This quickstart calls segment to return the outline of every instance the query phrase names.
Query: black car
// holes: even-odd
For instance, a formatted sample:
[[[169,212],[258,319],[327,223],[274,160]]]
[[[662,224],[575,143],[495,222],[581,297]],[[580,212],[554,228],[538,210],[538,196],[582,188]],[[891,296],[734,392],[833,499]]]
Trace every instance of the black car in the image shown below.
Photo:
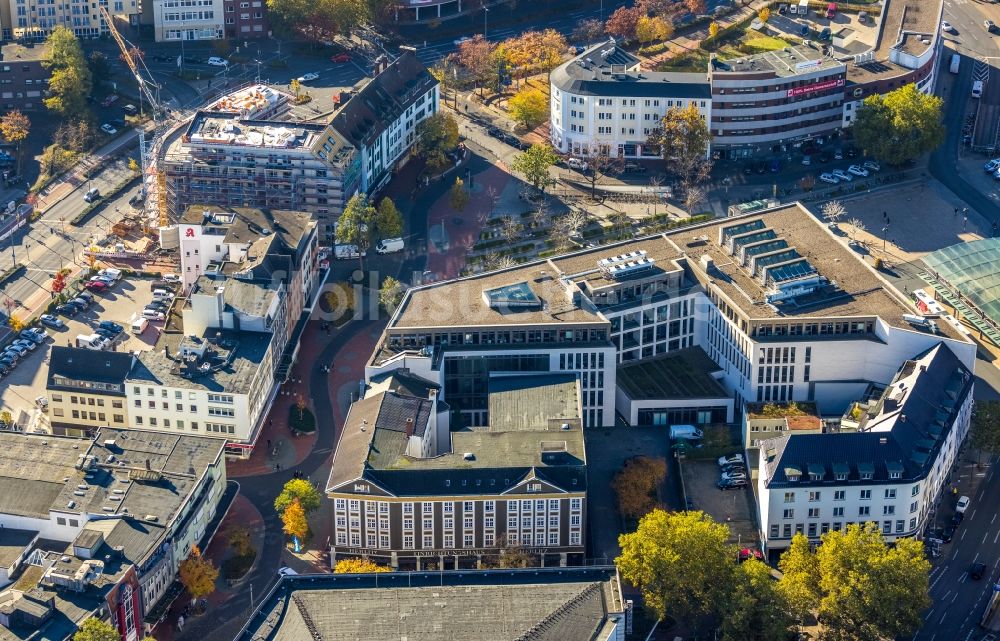
[[[857,157],[858,153],[857,149],[853,147],[848,147],[845,152],[847,157],[852,159]]]
[[[951,524],[956,527],[961,524],[961,523],[964,518],[964,513],[960,512],[956,512],[952,517]]]
[[[943,529],[941,535],[941,539],[946,543],[950,543],[953,539],[957,529],[954,525],[949,525]]]
[[[743,168],[743,173],[746,175],[750,175],[753,173],[753,169],[752,165],[748,163]]]
[[[985,574],[986,568],[986,564],[981,562],[977,562],[972,565],[969,571],[970,577],[974,580],[981,580]]]
[[[116,334],[121,332],[124,330],[123,326],[117,323],[110,321],[101,321],[99,324],[99,328],[105,329],[112,332]]]
[[[77,307],[73,305],[64,304],[58,305],[55,309],[56,313],[69,317],[75,316],[79,311]]]
[[[188,64],[204,64],[206,61],[202,58],[194,56],[188,56],[184,58],[184,62]]]
[[[117,334],[110,330],[103,328],[97,328],[94,333],[100,336],[110,339],[114,338]]]
[[[819,161],[824,164],[830,162],[831,158],[830,154],[826,152],[824,152],[819,155]]]
[[[717,485],[722,490],[741,489],[747,487],[747,482],[744,480],[720,480]]]

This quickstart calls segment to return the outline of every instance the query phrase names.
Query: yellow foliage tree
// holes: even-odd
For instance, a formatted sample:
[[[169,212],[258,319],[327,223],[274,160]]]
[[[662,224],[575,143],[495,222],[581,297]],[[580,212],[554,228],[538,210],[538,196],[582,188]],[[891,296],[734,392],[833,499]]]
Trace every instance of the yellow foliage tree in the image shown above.
[[[719,27],[718,23],[713,21],[709,26],[708,30],[710,38],[715,38],[718,34],[720,28]]]
[[[658,488],[666,477],[667,469],[665,459],[640,456],[628,461],[624,467],[614,476],[612,484],[618,499],[619,508],[626,517],[639,518],[654,509],[658,502]]]
[[[547,121],[549,113],[548,97],[541,90],[533,87],[527,86],[509,99],[508,105],[512,118],[527,129],[531,129]]]
[[[343,559],[336,562],[333,573],[344,574],[371,573],[378,573],[391,572],[393,568],[379,565],[367,559]]]
[[[769,20],[771,12],[770,13],[770,8],[765,6],[761,8],[758,12],[758,17],[761,21],[766,23]]]
[[[19,332],[24,329],[26,325],[24,321],[17,317],[12,315],[8,320],[8,324],[14,332]]]
[[[638,20],[636,28],[636,38],[641,44],[645,44],[659,41],[663,41],[669,38],[673,32],[673,26],[669,21],[660,16],[642,16]]]
[[[283,530],[287,535],[298,538],[301,541],[307,539],[309,532],[309,528],[305,513],[301,503],[297,497],[285,509],[281,514],[281,518],[283,525]]]
[[[547,29],[543,31],[528,31],[516,37],[505,40],[499,46],[503,53],[506,60],[510,66],[516,68],[516,74],[522,77],[528,75],[532,72],[546,72],[558,66],[562,61],[563,54],[567,51],[568,43],[563,35],[552,29]]]
[[[194,545],[188,558],[181,562],[179,569],[179,579],[194,600],[198,599],[214,592],[219,572],[208,559],[203,557],[199,548]]]

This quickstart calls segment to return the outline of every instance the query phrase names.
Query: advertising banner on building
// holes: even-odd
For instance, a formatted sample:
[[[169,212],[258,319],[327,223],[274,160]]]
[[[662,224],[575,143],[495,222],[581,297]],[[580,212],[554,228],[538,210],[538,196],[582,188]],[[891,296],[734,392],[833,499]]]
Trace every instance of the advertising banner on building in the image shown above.
[[[845,83],[844,79],[834,79],[812,84],[807,86],[792,88],[787,91],[787,97],[790,98],[805,94],[839,87],[843,87]]]

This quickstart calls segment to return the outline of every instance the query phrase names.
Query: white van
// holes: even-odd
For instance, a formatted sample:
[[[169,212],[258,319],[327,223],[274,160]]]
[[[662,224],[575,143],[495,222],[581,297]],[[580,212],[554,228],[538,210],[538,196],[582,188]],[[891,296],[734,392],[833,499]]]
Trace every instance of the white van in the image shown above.
[[[134,318],[131,322],[131,330],[134,335],[138,335],[142,333],[148,326],[148,319],[141,317],[137,317],[139,318]]]
[[[977,80],[973,82],[971,93],[971,97],[978,99],[981,98],[983,91],[984,85],[981,80]]]
[[[154,301],[165,301],[173,298],[173,294],[163,289],[153,289],[152,296]]]
[[[106,268],[99,271],[97,275],[109,278],[115,281],[121,280],[123,274],[121,270],[114,268]]]
[[[390,238],[388,239],[384,239],[379,242],[376,247],[376,252],[379,254],[388,254],[404,250],[404,242],[402,238]]]
[[[79,348],[84,348],[94,350],[102,350],[106,345],[107,341],[98,334],[86,335],[81,334],[76,336],[76,346]]]
[[[142,318],[145,319],[158,321],[162,321],[165,319],[165,315],[161,312],[154,309],[144,309],[142,312]]]
[[[953,54],[951,58],[949,71],[953,74],[959,73],[960,63],[960,59],[961,59],[959,54]]]
[[[672,425],[670,428],[670,438],[675,440],[679,439],[688,440],[700,440],[703,436],[703,432],[692,425]]]

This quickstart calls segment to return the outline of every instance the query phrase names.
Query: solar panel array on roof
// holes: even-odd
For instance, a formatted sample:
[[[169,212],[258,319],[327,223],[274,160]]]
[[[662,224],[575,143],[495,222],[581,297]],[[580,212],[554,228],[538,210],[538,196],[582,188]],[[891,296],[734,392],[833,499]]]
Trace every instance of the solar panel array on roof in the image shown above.
[[[625,263],[638,260],[646,257],[647,253],[645,250],[638,250],[602,259],[598,261],[599,268],[606,269],[618,264]]]
[[[816,273],[816,270],[806,259],[802,258],[790,263],[775,266],[766,270],[766,283],[770,285],[774,285],[802,278]]]
[[[748,222],[720,228],[720,236],[719,245],[726,245],[730,239],[734,236],[752,231],[763,229],[766,225],[762,219],[759,219]]]
[[[755,256],[767,253],[788,247],[788,243],[783,239],[763,242],[749,246],[744,246],[741,256],[744,266],[746,266],[748,261]]]
[[[605,273],[612,279],[619,280],[639,274],[651,270],[655,265],[655,259],[649,258],[640,258],[636,260],[623,263],[618,263],[606,268]]]

